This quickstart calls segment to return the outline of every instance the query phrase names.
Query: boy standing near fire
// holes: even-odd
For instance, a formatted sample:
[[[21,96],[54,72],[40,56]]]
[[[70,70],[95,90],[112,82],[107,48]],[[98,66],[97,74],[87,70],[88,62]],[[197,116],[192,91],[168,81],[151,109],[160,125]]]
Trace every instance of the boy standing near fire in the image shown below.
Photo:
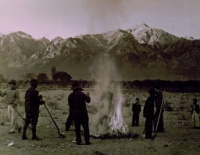
[[[139,117],[141,110],[141,105],[139,103],[139,98],[137,98],[134,100],[137,102],[132,105],[132,113],[133,111],[132,120],[132,126],[139,126]]]

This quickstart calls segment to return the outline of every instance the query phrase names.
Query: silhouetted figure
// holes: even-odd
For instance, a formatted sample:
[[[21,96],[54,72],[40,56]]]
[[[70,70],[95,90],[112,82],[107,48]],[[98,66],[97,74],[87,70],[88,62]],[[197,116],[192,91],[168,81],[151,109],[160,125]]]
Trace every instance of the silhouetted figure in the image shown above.
[[[132,113],[133,111],[132,120],[132,126],[139,126],[139,117],[141,110],[141,105],[139,103],[139,98],[137,98],[134,100],[137,102],[132,105]]]
[[[69,131],[70,127],[73,123],[73,119],[74,121],[73,117],[73,113],[70,107],[69,109],[69,113],[66,123],[65,127],[65,131]]]
[[[39,113],[39,106],[45,103],[42,100],[42,96],[39,96],[39,92],[36,89],[38,85],[38,81],[36,79],[32,79],[30,82],[31,87],[26,91],[25,96],[25,110],[26,114],[25,123],[23,129],[22,141],[28,139],[26,135],[26,131],[28,127],[28,126],[31,122],[32,128],[32,140],[40,140],[40,139],[36,134],[36,126],[38,121]]]
[[[155,98],[155,107],[156,109],[154,119],[154,130],[158,132],[164,132],[164,127],[163,114],[164,110],[163,105],[163,94],[160,90],[160,87],[158,86],[157,85],[154,89],[156,93]],[[160,114],[160,118],[159,120],[159,116]]]
[[[143,115],[146,119],[145,126],[145,138],[147,139],[151,139],[152,137],[153,120],[154,118],[154,105],[155,93],[154,89],[150,89],[148,92],[150,96],[147,99],[144,106]]]
[[[81,91],[83,90],[82,88],[77,81],[72,84],[72,88],[73,92],[69,95],[68,100],[71,111],[74,119],[75,127],[76,139],[76,143],[77,145],[81,145],[82,142],[80,132],[80,130],[81,124],[84,130],[84,136],[86,145],[90,145],[90,141],[89,126],[89,120],[88,113],[86,107],[86,102],[89,103],[90,101],[89,92],[87,95]]]

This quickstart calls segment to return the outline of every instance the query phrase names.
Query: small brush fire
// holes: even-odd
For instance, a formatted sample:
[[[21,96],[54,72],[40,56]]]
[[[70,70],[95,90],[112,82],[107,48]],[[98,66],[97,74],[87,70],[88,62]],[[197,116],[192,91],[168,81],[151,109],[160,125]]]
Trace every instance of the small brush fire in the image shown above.
[[[98,139],[119,139],[126,138],[135,139],[139,139],[141,135],[133,133],[129,130],[128,126],[123,120],[122,115],[119,115],[122,113],[117,113],[113,115],[110,120],[108,124],[109,128],[107,129],[109,129],[107,133],[102,134],[93,136],[91,137]],[[121,109],[117,109],[119,110]],[[117,111],[119,112],[121,111]]]
[[[90,122],[90,133],[95,136],[93,137],[100,138],[130,138],[135,136],[137,137],[135,134],[131,133],[127,125],[123,119],[122,112],[122,105],[124,101],[124,96],[121,89],[121,84],[116,81],[120,81],[120,76],[118,73],[118,68],[117,70],[116,65],[114,62],[107,53],[98,58],[100,59],[91,67],[91,72],[92,70],[94,74],[93,77],[96,81],[96,84],[94,88],[94,91],[91,97],[92,99],[94,104],[93,104],[97,111],[93,117],[94,122]]]
[[[103,105],[100,111],[100,117],[96,128],[95,131],[99,131],[95,136],[91,136],[94,138],[103,139],[117,139],[126,138],[137,139],[141,136],[138,134],[132,133],[129,129],[128,125],[126,123],[123,119],[122,112],[122,105],[124,101],[124,97],[120,89],[120,87],[119,87],[115,89],[115,93],[113,93],[110,91],[105,92],[103,96],[101,98],[103,102],[97,102],[103,104]],[[104,128],[104,130],[100,130],[103,128]],[[105,110],[103,107],[106,107]]]

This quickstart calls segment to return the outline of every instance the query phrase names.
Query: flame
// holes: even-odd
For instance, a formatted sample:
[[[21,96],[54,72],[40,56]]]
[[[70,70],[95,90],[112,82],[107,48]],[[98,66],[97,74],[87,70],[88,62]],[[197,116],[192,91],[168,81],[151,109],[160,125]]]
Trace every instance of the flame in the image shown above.
[[[122,115],[122,104],[124,100],[123,94],[122,93],[118,87],[116,94],[116,99],[115,97],[116,105],[116,106],[112,114],[111,115],[110,122],[109,120],[110,133],[111,135],[115,135],[124,134],[128,133],[129,129],[127,125],[124,121]]]

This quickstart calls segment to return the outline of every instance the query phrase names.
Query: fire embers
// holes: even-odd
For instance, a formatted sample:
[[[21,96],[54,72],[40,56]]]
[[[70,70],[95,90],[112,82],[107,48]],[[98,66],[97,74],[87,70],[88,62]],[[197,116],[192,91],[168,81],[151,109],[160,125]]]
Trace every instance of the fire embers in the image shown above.
[[[104,139],[102,140],[107,139],[120,139],[129,138],[130,140],[141,139],[141,135],[129,132],[130,133],[123,134],[121,133],[117,135],[112,135],[108,133],[103,135],[97,135],[99,136],[95,135],[97,136],[91,136],[95,139]]]

